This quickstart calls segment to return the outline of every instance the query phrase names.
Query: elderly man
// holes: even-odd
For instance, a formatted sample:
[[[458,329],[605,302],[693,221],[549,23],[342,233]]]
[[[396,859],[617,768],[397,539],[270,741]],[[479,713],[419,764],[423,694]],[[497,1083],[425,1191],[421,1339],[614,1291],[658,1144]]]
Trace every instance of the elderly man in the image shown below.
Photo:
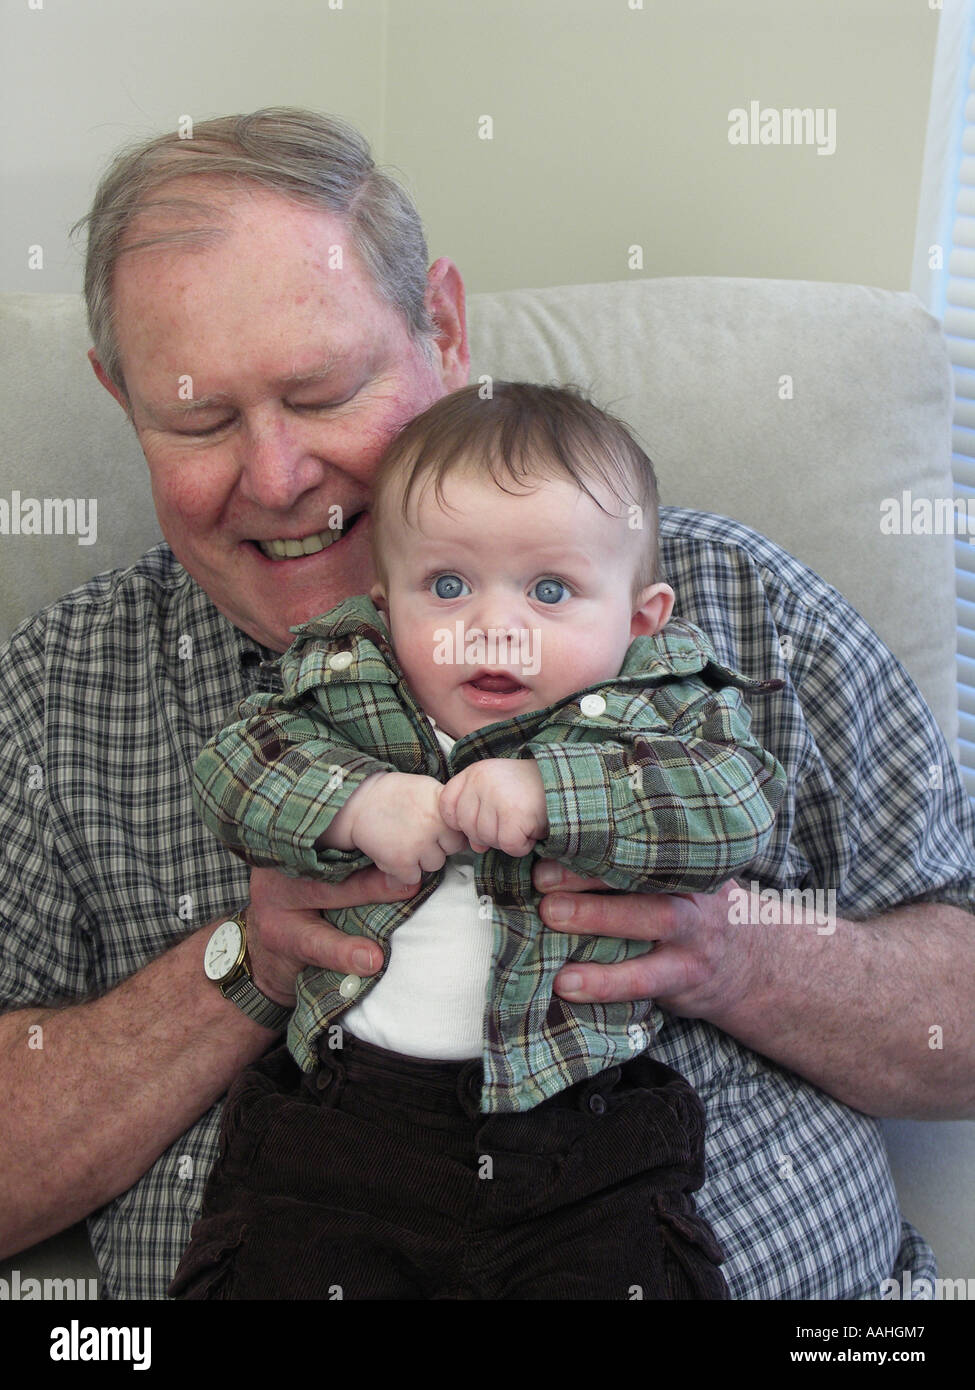
[[[12,1253],[87,1214],[108,1297],[162,1296],[186,1242],[215,1150],[220,1098],[239,1069],[273,1045],[300,966],[311,962],[362,976],[381,966],[379,949],[336,933],[321,917],[337,905],[399,897],[373,869],[336,888],[246,869],[211,841],[192,811],[189,774],[195,754],[246,694],[269,685],[261,664],[288,644],[290,627],[369,585],[369,480],[385,445],[403,422],[467,378],[462,279],[447,259],[428,268],[420,224],[406,196],[372,165],[364,141],[339,121],[279,110],[198,125],[191,141],[167,137],[121,158],[102,182],[91,216],[86,284],[97,376],[130,416],[144,450],[166,542],[129,569],[94,581],[18,630],[0,664],[3,774],[0,993],[9,1012],[0,1021],[4,1075],[2,1249]],[[930,1252],[900,1217],[873,1114],[965,1115],[975,1106],[972,987],[975,839],[967,803],[955,781],[937,799],[917,796],[902,773],[948,759],[918,695],[860,621],[805,569],[746,529],[671,510],[661,526],[663,572],[678,582],[686,617],[723,633],[725,659],[761,675],[784,607],[799,653],[787,717],[757,732],[791,775],[774,861],[755,866],[755,877],[836,887],[841,911],[870,921],[839,921],[834,936],[734,923],[726,890],[711,897],[607,896],[549,864],[535,869],[547,926],[658,940],[658,950],[624,966],[573,968],[559,992],[576,999],[655,997],[670,1014],[657,1054],[692,1080],[710,1108],[709,1179],[699,1203],[728,1249],[727,1273],[734,1297],[874,1297],[887,1276],[931,1274]],[[216,926],[247,904],[248,959],[225,994],[204,972],[204,953]],[[918,1019],[940,1022],[954,1046],[932,1052]],[[890,748],[897,747],[901,775],[885,779]]]

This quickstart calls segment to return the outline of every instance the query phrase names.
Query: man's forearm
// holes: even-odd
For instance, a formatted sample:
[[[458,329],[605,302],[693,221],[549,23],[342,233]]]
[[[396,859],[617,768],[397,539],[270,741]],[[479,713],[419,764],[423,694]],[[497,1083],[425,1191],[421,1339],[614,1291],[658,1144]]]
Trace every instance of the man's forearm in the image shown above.
[[[921,903],[898,909],[881,918],[859,923],[837,919],[835,933],[819,933],[815,925],[739,926],[736,941],[747,952],[751,988],[731,1006],[708,1013],[708,1019],[751,1048],[792,1069],[847,1104],[871,1114],[932,1119],[975,1117],[975,922],[970,914],[945,904]]]
[[[0,1017],[0,1070],[3,1078],[4,1114],[0,1147],[0,1256],[11,1254],[64,1228],[131,1186],[161,1153],[224,1093],[237,1071],[268,1049],[273,1036],[243,1015],[204,977],[202,961],[212,925],[200,930],[97,1001],[59,1009],[29,1008]]]

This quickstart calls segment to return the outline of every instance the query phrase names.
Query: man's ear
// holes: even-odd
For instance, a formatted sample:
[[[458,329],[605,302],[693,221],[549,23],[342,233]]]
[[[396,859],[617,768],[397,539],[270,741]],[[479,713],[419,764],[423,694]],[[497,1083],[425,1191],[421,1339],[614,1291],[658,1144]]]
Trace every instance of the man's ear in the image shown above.
[[[439,356],[439,368],[447,392],[456,390],[467,384],[469,372],[469,350],[467,334],[464,285],[457,267],[448,258],[439,258],[427,272],[426,308],[437,329],[435,343]]]
[[[123,389],[117,386],[109,377],[97,356],[93,347],[87,354],[98,381],[120,405],[131,420],[132,413],[130,403]]]
[[[631,620],[631,637],[656,635],[670,619],[675,601],[674,591],[668,584],[660,583],[645,588],[637,596]]]

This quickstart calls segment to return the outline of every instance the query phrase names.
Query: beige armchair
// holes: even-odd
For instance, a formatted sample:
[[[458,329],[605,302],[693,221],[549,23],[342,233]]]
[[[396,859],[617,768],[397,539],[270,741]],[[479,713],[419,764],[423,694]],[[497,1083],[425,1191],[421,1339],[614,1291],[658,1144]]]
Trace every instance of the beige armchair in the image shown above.
[[[864,287],[800,282],[691,278],[475,295],[470,304],[474,375],[576,382],[631,423],[656,463],[664,503],[692,506],[740,519],[762,531],[825,576],[853,602],[902,661],[930,703],[950,744],[956,737],[952,538],[883,534],[880,504],[889,497],[950,497],[950,376],[939,327],[913,297]],[[90,374],[82,305],[75,296],[10,295],[0,297],[0,354],[4,399],[4,449],[0,472],[0,637],[26,616],[99,570],[131,561],[159,538],[143,462],[131,427]],[[945,1277],[975,1276],[975,1215],[970,1200],[975,1123],[895,1124],[886,1127],[904,1213],[933,1242]],[[77,1231],[6,1262],[0,1272],[95,1273]],[[61,517],[62,534],[11,534],[30,500],[49,501],[50,531]]]

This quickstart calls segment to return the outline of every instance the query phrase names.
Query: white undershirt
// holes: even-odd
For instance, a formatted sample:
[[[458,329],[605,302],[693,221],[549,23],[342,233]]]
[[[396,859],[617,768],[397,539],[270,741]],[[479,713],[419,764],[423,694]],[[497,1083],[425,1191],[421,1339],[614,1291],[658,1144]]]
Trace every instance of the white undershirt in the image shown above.
[[[377,1046],[406,1055],[447,1060],[461,1060],[481,1056],[483,1044],[483,1017],[493,952],[493,927],[490,913],[479,915],[472,851],[448,857],[442,882],[427,901],[392,932],[389,964],[384,975],[360,1003],[349,1010],[341,1021],[355,1036]],[[434,731],[444,751],[449,752],[455,741],[434,725]]]

